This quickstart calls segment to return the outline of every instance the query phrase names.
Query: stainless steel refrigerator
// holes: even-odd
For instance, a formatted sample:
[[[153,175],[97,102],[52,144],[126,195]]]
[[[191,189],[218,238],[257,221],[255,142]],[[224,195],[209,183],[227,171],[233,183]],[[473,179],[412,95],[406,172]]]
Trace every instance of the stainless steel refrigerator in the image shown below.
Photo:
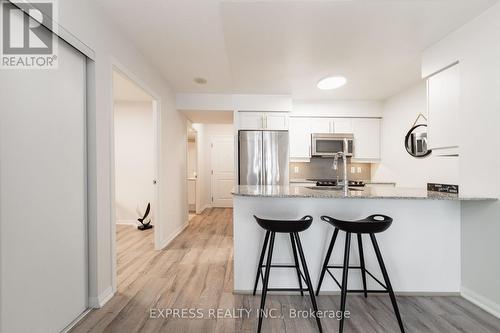
[[[247,130],[240,130],[239,135],[239,185],[288,185],[289,179],[289,135],[288,131],[269,131]]]

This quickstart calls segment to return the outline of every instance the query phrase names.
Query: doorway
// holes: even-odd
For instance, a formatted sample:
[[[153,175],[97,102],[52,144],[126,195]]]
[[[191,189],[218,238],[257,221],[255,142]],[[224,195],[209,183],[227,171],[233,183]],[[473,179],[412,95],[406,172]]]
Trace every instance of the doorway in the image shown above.
[[[155,248],[158,231],[158,190],[157,186],[158,162],[158,133],[157,129],[158,119],[157,101],[153,96],[121,70],[113,68],[113,93],[114,191],[113,210],[114,214],[113,225],[115,238],[113,242],[114,252],[114,289],[119,291],[121,283],[139,268],[133,267],[144,252]],[[124,255],[126,249],[134,248],[134,256]]]
[[[197,145],[198,143],[197,132],[189,123],[187,133],[187,181],[188,203],[188,212],[189,220],[191,220],[199,210],[197,208],[196,191],[197,193],[197,182],[198,174],[197,169],[198,149]]]

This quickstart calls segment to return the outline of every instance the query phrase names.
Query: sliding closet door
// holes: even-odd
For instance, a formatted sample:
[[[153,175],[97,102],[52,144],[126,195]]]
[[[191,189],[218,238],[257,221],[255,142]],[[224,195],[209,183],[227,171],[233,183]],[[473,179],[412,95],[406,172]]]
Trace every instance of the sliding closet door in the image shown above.
[[[58,54],[59,68],[52,70],[0,70],[0,165],[1,317],[1,332],[11,333],[22,332],[59,332],[80,315],[86,308],[87,299],[86,192],[85,104],[86,58],[72,47],[60,40]]]

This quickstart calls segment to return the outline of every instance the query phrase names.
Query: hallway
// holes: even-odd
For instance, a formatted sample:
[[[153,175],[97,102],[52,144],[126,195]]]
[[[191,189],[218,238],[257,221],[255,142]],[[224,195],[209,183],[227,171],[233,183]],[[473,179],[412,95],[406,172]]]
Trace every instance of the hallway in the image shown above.
[[[151,230],[148,238],[129,227],[118,228],[119,248],[118,293],[101,309],[94,310],[71,332],[118,332],[122,333],[147,332],[255,332],[257,323],[255,312],[258,308],[260,296],[232,295],[233,283],[232,261],[233,255],[232,222],[232,209],[208,209],[202,214],[194,217],[187,228],[163,251],[154,251]],[[399,297],[398,301],[407,332],[498,332],[500,321],[460,297]],[[371,296],[366,300],[361,296],[349,295],[346,307],[351,311],[352,319],[347,321],[346,332],[399,332],[388,297]],[[317,328],[314,319],[290,319],[290,309],[306,310],[310,307],[308,297],[281,295],[269,295],[266,308],[273,308],[283,318],[263,320],[263,332],[316,332]],[[199,309],[204,319],[170,318],[162,317],[165,313],[155,309]],[[339,296],[319,296],[318,303],[320,310],[337,310],[339,302]],[[233,309],[254,309],[247,318],[244,312],[235,312],[243,318],[224,318],[227,309],[233,313]],[[325,332],[337,331],[337,321],[333,319],[322,319]],[[209,309],[222,309],[219,318],[209,318]],[[150,319],[150,308],[154,317]]]

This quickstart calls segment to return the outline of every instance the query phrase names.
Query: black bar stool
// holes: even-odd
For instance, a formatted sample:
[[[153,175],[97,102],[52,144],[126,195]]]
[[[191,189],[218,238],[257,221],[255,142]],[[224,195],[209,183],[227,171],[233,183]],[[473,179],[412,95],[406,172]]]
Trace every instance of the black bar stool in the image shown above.
[[[303,297],[304,291],[308,290],[315,315],[317,314],[318,310],[313,288],[308,270],[299,235],[298,233],[306,230],[311,226],[313,219],[311,216],[305,216],[299,220],[277,220],[261,219],[254,215],[257,222],[266,232],[258,266],[253,294],[255,295],[260,276],[263,282],[262,292],[259,316],[258,329],[259,333],[261,330],[263,313],[265,305],[266,296],[268,291],[300,291]],[[275,237],[275,233],[289,233],[295,265],[272,265],[272,259]],[[268,284],[271,267],[284,268],[295,268],[297,275],[299,285],[299,289],[293,288],[268,288]],[[323,331],[319,317],[315,316],[320,333]],[[303,289],[302,284],[302,278],[306,283],[308,289]],[[263,265],[264,257],[266,253],[267,248],[267,256],[266,265]],[[297,252],[298,252],[302,266],[302,271],[300,268]],[[262,274],[262,268],[265,268],[265,275]]]
[[[396,299],[375,235],[388,229],[394,220],[386,215],[375,214],[361,220],[355,221],[344,221],[335,219],[328,216],[321,216],[321,219],[335,227],[332,237],[321,272],[316,293],[318,296],[326,271],[330,275],[341,290],[341,310],[342,316],[339,328],[339,332],[343,332],[344,318],[346,303],[346,297],[348,292],[363,292],[365,297],[370,293],[389,293],[392,304],[401,332],[405,332],[402,320],[399,311]],[[383,283],[365,268],[365,264],[362,241],[362,234],[369,234],[385,283]],[[339,230],[346,232],[344,258],[343,265],[328,265]],[[363,286],[363,290],[347,290],[348,269],[360,269],[361,271]],[[360,259],[360,266],[349,266],[349,257],[351,237],[353,233],[357,235],[358,244]],[[366,283],[366,274],[370,275],[374,280],[384,288],[384,290],[367,290]],[[342,283],[341,285],[329,269],[343,269]]]

